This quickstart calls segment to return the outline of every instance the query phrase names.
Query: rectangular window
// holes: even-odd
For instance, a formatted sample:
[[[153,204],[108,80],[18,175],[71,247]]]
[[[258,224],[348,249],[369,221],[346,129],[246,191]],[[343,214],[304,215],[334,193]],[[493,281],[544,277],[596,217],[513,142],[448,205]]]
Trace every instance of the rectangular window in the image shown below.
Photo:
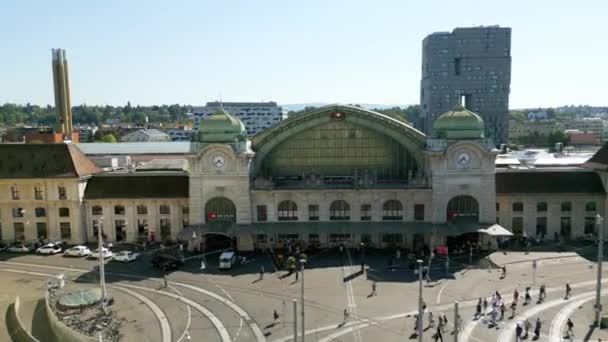
[[[159,209],[159,213],[162,215],[170,215],[170,206],[168,205],[160,205]]]
[[[100,226],[99,220],[92,220],[93,236],[91,237],[96,240],[98,236],[99,230],[99,224]]]
[[[461,73],[461,58],[455,58],[454,61],[454,75],[459,76]]]
[[[61,222],[60,225],[60,234],[61,240],[71,240],[71,227],[69,222]]]
[[[523,212],[523,203],[521,202],[516,202],[512,204],[512,208],[513,212]]]
[[[309,234],[308,236],[308,240],[309,244],[318,245],[320,242],[320,238],[319,234]]]
[[[512,231],[514,235],[523,235],[523,217],[513,217],[512,220]]]
[[[496,212],[499,212],[500,210],[500,205],[497,201],[495,205],[496,205]]]
[[[37,222],[36,225],[37,234],[37,238],[40,240],[44,240],[47,239],[48,235],[47,230],[47,226],[46,222]]]
[[[61,208],[59,208],[59,217],[69,217],[70,215],[70,213],[69,208],[63,207]]]
[[[281,243],[289,241],[295,241],[299,240],[299,235],[297,234],[278,234],[277,237],[279,243]]]
[[[138,235],[140,238],[144,238],[147,237],[148,233],[148,220],[146,219],[138,219],[137,222]]]
[[[266,205],[259,205],[256,207],[257,211],[257,221],[260,222],[266,222],[267,220],[267,209]]]
[[[403,238],[402,234],[382,234],[382,242],[385,243],[401,243]]]
[[[18,200],[20,199],[20,195],[19,190],[17,186],[12,186],[11,189],[12,199],[14,200]]]
[[[38,207],[36,208],[35,209],[35,217],[39,217],[38,218],[42,217],[46,217],[46,209],[42,207]]]
[[[538,202],[537,205],[537,212],[547,212],[547,209],[548,207],[546,202]]]
[[[38,200],[43,200],[43,191],[41,186],[35,186],[35,199]]]
[[[564,212],[571,212],[572,206],[571,202],[562,202],[561,205],[561,211]]]
[[[148,213],[147,206],[143,205],[138,205],[136,209],[137,211],[137,215],[147,215]]]
[[[537,217],[536,220],[536,235],[539,236],[545,236],[547,233],[547,217]]]
[[[312,221],[318,221],[319,219],[319,205],[310,205],[308,206],[309,220]]]
[[[13,218],[23,218],[24,216],[24,212],[23,208],[12,208],[12,214]]]
[[[561,236],[566,238],[570,238],[571,234],[571,217],[561,217],[560,223],[560,232]]]
[[[164,241],[165,240],[171,237],[171,229],[170,220],[168,219],[160,219],[160,229],[161,237]]]
[[[414,207],[414,220],[419,221],[423,221],[425,217],[425,208],[424,204],[415,204]]]
[[[595,217],[585,217],[584,234],[595,234]]]
[[[364,204],[362,205],[361,206],[361,221],[370,221],[371,219],[371,205],[369,204]]]
[[[114,207],[114,211],[115,215],[124,215],[125,213],[125,207],[121,205],[117,205]]]
[[[22,242],[25,240],[25,236],[24,223],[22,222],[14,222],[13,226],[14,228],[14,233],[15,241]]]
[[[351,234],[330,234],[329,239],[330,243],[347,242],[349,242],[351,238]]]
[[[585,205],[585,211],[588,212],[595,212],[597,210],[596,207],[596,202],[587,202]]]
[[[101,206],[93,206],[92,209],[92,215],[102,215],[103,211]]]
[[[67,199],[67,195],[66,188],[63,186],[59,186],[58,189],[58,194],[59,200],[65,200]]]

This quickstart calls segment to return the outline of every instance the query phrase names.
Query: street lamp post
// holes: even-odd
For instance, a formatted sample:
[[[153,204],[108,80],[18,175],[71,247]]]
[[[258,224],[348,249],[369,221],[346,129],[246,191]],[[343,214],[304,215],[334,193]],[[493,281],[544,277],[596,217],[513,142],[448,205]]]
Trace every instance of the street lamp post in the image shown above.
[[[302,342],[305,342],[305,312],[304,291],[304,269],[306,260],[304,259],[300,259],[301,268],[300,273],[301,271],[301,277],[300,275],[301,281],[301,324],[301,338]]]
[[[598,234],[598,245],[597,268],[597,275],[596,292],[595,315],[595,323],[599,328],[601,321],[601,313],[602,309],[601,302],[601,283],[602,273],[603,251],[603,236],[604,234],[603,219],[598,213],[596,216],[596,223]]]
[[[101,297],[101,307],[104,312],[106,311],[106,304],[107,304],[106,300],[107,296],[105,282],[105,269],[103,249],[103,239],[102,235],[103,223],[103,216],[100,220],[100,224],[98,228],[98,232],[97,236],[98,240],[99,262],[100,277]]]
[[[417,260],[418,265],[419,281],[419,292],[418,309],[418,313],[417,332],[418,342],[422,342],[423,329],[423,310],[422,287],[422,267],[423,261],[420,259]]]

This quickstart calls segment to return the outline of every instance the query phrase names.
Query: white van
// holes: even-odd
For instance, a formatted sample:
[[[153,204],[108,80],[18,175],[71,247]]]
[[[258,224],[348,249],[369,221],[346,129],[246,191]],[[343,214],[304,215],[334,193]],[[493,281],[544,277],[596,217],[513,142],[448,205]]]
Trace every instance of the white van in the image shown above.
[[[219,268],[222,269],[230,269],[236,263],[237,259],[236,253],[234,251],[228,250],[230,251],[225,251],[220,255],[219,264]]]

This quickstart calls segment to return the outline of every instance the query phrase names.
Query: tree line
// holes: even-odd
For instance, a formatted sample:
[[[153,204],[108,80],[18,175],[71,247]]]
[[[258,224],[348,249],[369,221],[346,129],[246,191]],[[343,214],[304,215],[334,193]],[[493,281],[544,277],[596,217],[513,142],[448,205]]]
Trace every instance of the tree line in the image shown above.
[[[192,106],[175,104],[170,105],[152,106],[132,106],[129,101],[125,106],[112,106],[108,105],[102,106],[90,106],[85,104],[72,107],[73,124],[92,124],[99,125],[110,120],[116,120],[120,122],[145,123],[147,117],[148,123],[162,123],[183,122],[187,121],[186,113],[192,112]],[[28,104],[24,105],[6,103],[0,106],[0,125],[5,126],[13,126],[17,124],[21,124],[47,126],[53,126],[57,121],[57,114],[54,107],[49,105],[45,106],[41,106]]]

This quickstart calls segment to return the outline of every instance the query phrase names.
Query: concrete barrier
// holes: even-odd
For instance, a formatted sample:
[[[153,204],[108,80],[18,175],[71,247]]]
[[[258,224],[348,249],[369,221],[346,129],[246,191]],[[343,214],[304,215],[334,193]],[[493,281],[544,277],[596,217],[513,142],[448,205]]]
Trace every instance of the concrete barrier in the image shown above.
[[[59,320],[55,313],[50,306],[49,301],[49,293],[48,289],[45,293],[45,305],[47,316],[49,323],[51,329],[59,341],[66,342],[98,342],[98,339],[90,336],[87,336],[69,327]]]
[[[14,342],[40,342],[29,333],[23,324],[19,316],[20,302],[20,298],[17,296],[14,303],[9,306],[7,313],[6,322],[9,334]]]

